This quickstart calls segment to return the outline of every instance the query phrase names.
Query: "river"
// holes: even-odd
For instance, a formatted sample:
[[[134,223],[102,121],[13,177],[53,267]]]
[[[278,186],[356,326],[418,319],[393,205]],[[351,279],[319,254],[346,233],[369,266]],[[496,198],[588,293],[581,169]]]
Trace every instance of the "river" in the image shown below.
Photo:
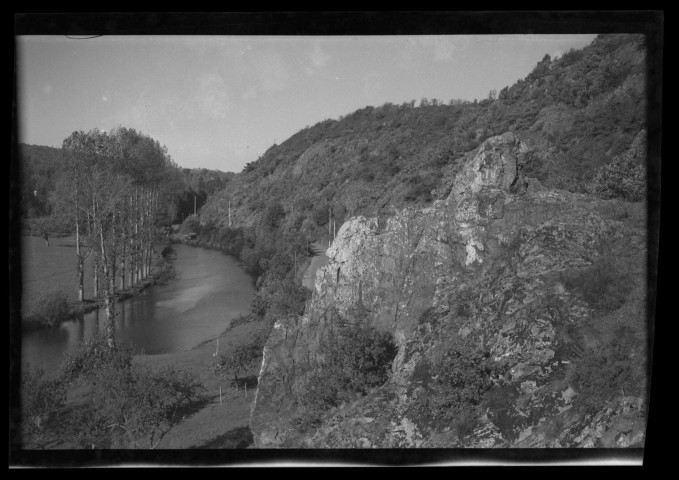
[[[175,243],[176,258],[172,260],[178,276],[164,285],[155,285],[148,288],[138,296],[127,299],[116,305],[117,313],[115,332],[117,341],[132,347],[136,353],[156,354],[177,352],[190,349],[221,334],[235,317],[247,313],[254,288],[253,280],[243,269],[235,258],[216,251]],[[102,309],[85,315],[83,319],[66,322],[58,328],[45,329],[24,333],[22,340],[22,364],[41,368],[51,375],[57,372],[66,354],[75,352],[82,341],[95,337],[104,330],[105,314]]]

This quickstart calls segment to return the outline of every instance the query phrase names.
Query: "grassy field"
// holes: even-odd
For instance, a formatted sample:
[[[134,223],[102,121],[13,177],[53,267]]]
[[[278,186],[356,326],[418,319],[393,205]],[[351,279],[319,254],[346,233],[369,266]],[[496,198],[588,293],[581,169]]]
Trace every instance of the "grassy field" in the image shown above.
[[[215,371],[214,367],[218,363],[217,348],[217,337],[190,350],[172,354],[140,355],[133,357],[133,362],[156,370],[168,367],[186,372],[200,384],[203,390],[200,399],[182,411],[180,419],[163,436],[156,449],[219,449],[252,448],[253,438],[249,426],[250,413],[255,397],[260,364],[256,363],[239,375],[239,385],[234,384],[232,376]],[[219,337],[219,354],[228,354],[240,345],[251,341],[253,335],[263,327],[262,322],[250,322],[227,328]],[[76,384],[68,388],[66,400],[59,422],[90,401],[88,389]],[[61,432],[58,427],[51,427],[45,438],[42,448],[59,450],[80,448],[72,434]],[[32,449],[32,444],[26,447]]]
[[[204,398],[184,413],[181,419],[163,438],[157,449],[220,448],[246,448],[252,446],[252,435],[249,429],[249,416],[255,396],[259,364],[253,365],[251,369],[242,373],[243,385],[235,386],[229,376],[213,371],[219,357],[215,355],[217,342],[216,338],[189,350],[171,354],[134,356],[134,361],[153,368],[171,367],[187,372],[204,387]],[[65,293],[70,301],[77,301],[77,286],[76,259],[73,237],[51,239],[49,248],[40,237],[22,237],[22,277],[23,292],[22,301],[24,312],[29,311],[43,294],[57,291]],[[262,328],[261,322],[251,322],[229,328],[219,336],[220,354],[227,354],[241,344],[250,342],[254,334]],[[67,397],[66,411],[76,409],[88,400],[88,393],[70,387]],[[75,448],[73,440],[56,435],[44,448],[53,449]],[[92,265],[88,262],[86,266],[85,289],[87,294],[91,295],[91,279],[86,275]],[[245,383],[249,387],[246,395]]]
[[[253,406],[257,385],[257,376],[261,365],[257,363],[241,374],[242,383],[238,388],[233,384],[231,376],[214,372],[213,368],[219,359],[215,356],[217,343],[215,339],[191,350],[175,354],[145,355],[135,357],[135,361],[155,368],[170,367],[188,372],[205,388],[203,400],[164,436],[157,449],[216,448],[244,448],[252,446],[252,435],[249,428],[250,411]],[[219,338],[219,354],[227,354],[238,346],[251,340],[253,335],[262,327],[261,322],[251,322],[227,329]],[[220,385],[222,389],[220,404]],[[246,383],[248,388],[247,393],[245,389]]]
[[[40,297],[51,292],[60,292],[65,294],[70,302],[76,302],[78,290],[75,246],[74,237],[51,238],[49,247],[42,238],[38,237],[23,236],[21,244],[22,302],[22,309],[24,313],[30,313],[34,309]],[[91,260],[87,259],[85,265],[85,298],[92,297]]]

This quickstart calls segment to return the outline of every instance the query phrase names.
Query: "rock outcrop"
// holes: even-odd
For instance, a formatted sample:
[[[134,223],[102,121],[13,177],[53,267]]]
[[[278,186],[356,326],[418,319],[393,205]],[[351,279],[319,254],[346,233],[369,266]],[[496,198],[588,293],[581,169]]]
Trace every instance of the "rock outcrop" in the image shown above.
[[[356,217],[343,224],[327,254],[329,262],[317,272],[314,295],[303,317],[279,319],[266,345],[251,425],[257,447],[504,447],[643,446],[645,423],[643,396],[617,395],[596,411],[586,413],[572,406],[579,395],[569,378],[569,366],[581,352],[607,334],[600,329],[642,325],[645,320],[645,235],[642,205],[598,200],[582,195],[543,189],[538,182],[523,175],[523,168],[531,159],[530,149],[511,132],[485,141],[448,184],[448,196],[425,209],[406,209],[387,219]],[[360,318],[375,328],[391,333],[398,349],[389,381],[364,397],[330,412],[315,432],[302,434],[294,427],[295,399],[303,396],[306,382],[323,364],[322,341],[343,318]],[[414,407],[417,397],[425,394],[422,366],[448,347],[452,339],[463,339],[490,352],[493,360],[507,369],[501,385],[506,398],[488,405],[472,433],[462,436],[444,425],[429,425]],[[565,288],[563,274],[588,268],[603,258],[624,258],[630,286],[624,304],[602,314],[576,290]]]

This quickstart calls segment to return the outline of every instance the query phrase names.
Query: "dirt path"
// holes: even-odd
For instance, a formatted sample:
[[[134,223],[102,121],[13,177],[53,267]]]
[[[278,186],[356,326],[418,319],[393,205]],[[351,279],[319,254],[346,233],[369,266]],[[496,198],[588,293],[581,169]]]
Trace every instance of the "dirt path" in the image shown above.
[[[320,242],[315,242],[310,245],[310,248],[313,254],[309,265],[304,273],[302,280],[302,285],[310,290],[314,289],[315,276],[318,269],[328,263],[328,258],[325,253],[327,251],[328,245]]]

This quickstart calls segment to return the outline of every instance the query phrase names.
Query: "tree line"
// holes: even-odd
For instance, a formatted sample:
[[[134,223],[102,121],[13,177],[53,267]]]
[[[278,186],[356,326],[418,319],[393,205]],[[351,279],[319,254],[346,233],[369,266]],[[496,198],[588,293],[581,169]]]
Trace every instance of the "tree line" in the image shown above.
[[[164,147],[151,138],[132,129],[118,128],[107,133],[95,129],[88,132],[76,131],[63,141],[62,154],[57,160],[60,164],[60,172],[51,195],[52,215],[61,218],[75,237],[78,279],[78,300],[85,302],[85,259],[92,257],[92,280],[94,297],[102,297],[106,315],[105,338],[110,347],[114,344],[115,297],[117,292],[138,284],[150,274],[160,215],[172,187],[172,172],[176,167]]]

